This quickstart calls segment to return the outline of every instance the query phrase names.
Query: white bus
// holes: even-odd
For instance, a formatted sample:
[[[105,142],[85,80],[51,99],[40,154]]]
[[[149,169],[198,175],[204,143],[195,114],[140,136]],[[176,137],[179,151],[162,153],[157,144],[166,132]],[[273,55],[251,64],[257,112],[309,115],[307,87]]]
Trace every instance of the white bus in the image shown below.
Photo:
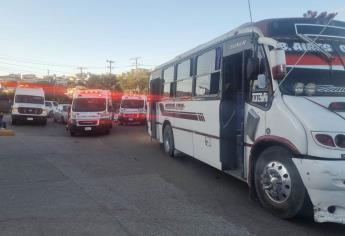
[[[251,196],[258,199],[263,207],[284,219],[292,218],[303,211],[313,214],[315,222],[332,222],[345,223],[345,22],[330,20],[331,16],[313,18],[298,18],[270,19],[243,25],[226,34],[195,48],[156,68],[152,73],[150,79],[150,97],[148,105],[148,131],[152,138],[159,140],[166,154],[173,157],[176,150],[180,151],[214,167],[247,182],[250,188]]]

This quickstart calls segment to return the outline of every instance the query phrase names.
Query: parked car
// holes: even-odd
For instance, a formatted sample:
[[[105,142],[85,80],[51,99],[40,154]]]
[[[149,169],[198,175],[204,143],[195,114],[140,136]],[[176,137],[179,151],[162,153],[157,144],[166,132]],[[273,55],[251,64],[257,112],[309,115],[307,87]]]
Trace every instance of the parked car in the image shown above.
[[[57,111],[58,107],[59,104],[57,102],[53,101],[45,101],[45,106],[48,112],[48,117],[53,117],[55,112]]]
[[[71,104],[60,104],[57,109],[55,113],[54,111],[54,122],[59,122],[65,124],[67,123],[68,119],[68,115],[70,111],[71,107]]]

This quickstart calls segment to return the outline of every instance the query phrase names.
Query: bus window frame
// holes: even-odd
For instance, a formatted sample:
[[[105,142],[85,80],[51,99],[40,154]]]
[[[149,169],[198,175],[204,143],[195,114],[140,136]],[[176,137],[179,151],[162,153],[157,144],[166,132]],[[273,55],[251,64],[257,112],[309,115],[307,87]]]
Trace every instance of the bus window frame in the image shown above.
[[[220,100],[221,98],[221,92],[222,76],[223,56],[223,44],[217,44],[219,45],[215,45],[212,47],[199,52],[199,53],[194,56],[193,83],[193,100]],[[219,49],[220,51],[220,68],[217,70],[212,71],[211,73],[197,74],[198,58],[203,55],[213,50],[217,51],[215,50]],[[196,95],[196,86],[197,78],[200,77],[207,75],[211,75],[214,73],[219,73],[219,79],[218,92],[214,94],[202,95]],[[217,52],[214,59],[214,68],[216,68],[217,54]]]
[[[194,65],[194,57],[192,57],[183,59],[182,60],[175,63],[175,80],[174,82],[175,86],[174,96],[175,100],[179,101],[180,100],[192,100],[192,98],[194,95],[194,69],[193,71]],[[177,92],[177,83],[185,80],[191,80],[192,84],[191,91],[191,95],[189,96],[180,96],[178,97],[176,96]],[[179,79],[177,78],[178,74],[178,66],[186,61],[190,61],[190,66],[189,77],[187,77]]]
[[[267,72],[268,80],[271,86],[270,87],[268,91],[268,99],[267,106],[263,106],[250,100],[251,98],[252,88],[251,81],[248,81],[248,84],[246,84],[246,89],[248,93],[247,95],[246,102],[248,104],[257,108],[261,110],[266,111],[270,110],[271,107],[273,102],[273,95],[272,97],[273,91],[273,85],[272,74],[271,69],[269,65],[269,60],[268,55],[266,50],[270,50],[269,49],[266,45],[260,44],[258,44],[258,48],[261,48],[262,53],[263,51],[264,59],[264,64],[266,72]]]

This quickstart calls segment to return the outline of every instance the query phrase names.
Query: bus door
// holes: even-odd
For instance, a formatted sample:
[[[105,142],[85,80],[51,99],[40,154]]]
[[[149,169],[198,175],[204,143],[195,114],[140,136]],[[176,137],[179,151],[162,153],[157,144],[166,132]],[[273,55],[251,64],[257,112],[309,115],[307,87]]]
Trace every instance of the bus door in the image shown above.
[[[150,94],[149,111],[149,115],[151,132],[151,136],[152,138],[157,139],[158,138],[157,133],[157,124],[156,124],[158,116],[157,108],[157,104],[159,100],[160,93],[161,87],[161,79],[157,78],[158,79],[151,80],[150,83]]]
[[[237,176],[244,177],[244,114],[246,92],[245,91],[246,86],[245,73],[245,62],[248,52],[252,50],[251,38],[249,37],[241,37],[232,40],[224,44],[223,51],[222,76],[222,90],[220,108],[220,158],[222,165],[222,169],[226,171],[235,171]]]

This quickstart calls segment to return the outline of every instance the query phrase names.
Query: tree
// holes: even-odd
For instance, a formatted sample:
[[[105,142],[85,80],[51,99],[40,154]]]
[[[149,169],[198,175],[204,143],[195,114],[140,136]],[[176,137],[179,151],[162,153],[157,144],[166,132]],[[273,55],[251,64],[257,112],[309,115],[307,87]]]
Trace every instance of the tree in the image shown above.
[[[147,93],[148,91],[148,87],[150,71],[146,69],[139,69],[137,70],[133,70],[129,72],[123,73],[119,76],[119,81],[124,91],[129,92]]]

